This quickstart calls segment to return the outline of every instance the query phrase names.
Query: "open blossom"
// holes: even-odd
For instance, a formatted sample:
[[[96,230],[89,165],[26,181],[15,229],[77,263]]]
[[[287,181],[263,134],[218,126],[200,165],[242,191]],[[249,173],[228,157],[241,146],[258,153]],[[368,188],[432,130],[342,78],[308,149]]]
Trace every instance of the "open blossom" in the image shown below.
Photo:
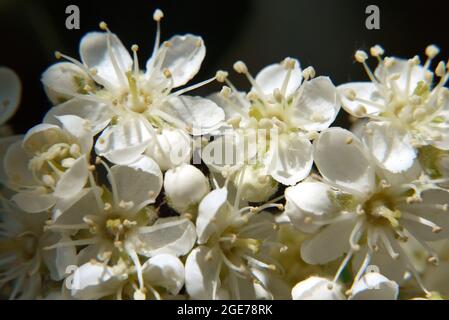
[[[59,125],[47,124],[40,124],[30,129],[24,137],[9,145],[3,160],[4,169],[7,181],[5,183],[9,188],[17,192],[12,198],[17,205],[27,212],[40,212],[52,208],[60,202],[77,195],[86,185],[89,174],[88,170],[90,154],[93,142],[93,134],[90,129],[90,125],[84,120],[76,116],[69,115],[58,117]]]
[[[239,169],[239,165],[250,164],[262,167],[260,177],[267,176],[284,185],[293,185],[307,177],[311,169],[313,161],[311,140],[316,136],[317,132],[326,129],[335,119],[340,107],[336,89],[328,77],[315,77],[315,71],[310,67],[302,71],[297,60],[287,58],[281,63],[273,64],[265,68],[254,78],[250,75],[245,64],[241,61],[234,63],[234,68],[237,72],[245,75],[252,85],[251,91],[246,95],[238,91],[227,78],[227,74],[222,71],[217,79],[227,84],[220,93],[213,98],[225,111],[227,121],[233,128],[232,135],[236,136],[236,142],[225,136],[214,141],[208,149],[219,148],[220,144],[225,143],[244,144],[249,147],[248,152],[238,156],[237,163],[226,163],[220,168],[219,163],[205,159],[206,163],[215,169],[220,170],[226,169],[226,165]]]
[[[193,299],[251,299],[260,298],[271,299],[275,297],[282,299],[288,291],[280,279],[275,276],[281,271],[278,264],[270,257],[270,252],[274,247],[278,250],[283,248],[282,244],[276,242],[277,227],[271,214],[263,211],[270,207],[279,207],[279,204],[267,204],[260,207],[239,207],[240,201],[238,195],[233,205],[226,187],[213,190],[203,199],[199,206],[196,227],[198,238],[198,247],[194,248],[187,258],[186,263],[186,290]]]
[[[172,92],[173,89],[186,84],[198,71],[205,55],[205,45],[200,37],[189,34],[181,36],[177,35],[161,44],[159,23],[163,16],[161,10],[155,10],[154,17],[158,26],[153,52],[146,64],[146,71],[141,71],[137,55],[138,45],[132,46],[132,57],[117,36],[109,31],[106,23],[102,22],[99,26],[106,32],[92,32],[85,35],[80,44],[81,62],[57,52],[57,57],[64,57],[70,61],[53,65],[43,74],[42,80],[51,100],[55,103],[67,101],[52,108],[46,116],[46,121],[53,121],[54,115],[75,114],[90,121],[96,132],[102,132],[95,146],[97,154],[105,157],[110,161],[117,164],[128,164],[137,160],[150,144],[158,145],[159,150],[149,150],[150,153],[159,152],[166,153],[170,143],[156,137],[162,130],[168,128],[179,131],[178,135],[184,136],[179,142],[181,150],[190,149],[190,134],[199,135],[208,133],[220,127],[224,116],[223,112],[214,102],[200,97],[182,95],[215,79],[215,77],[198,84]]]
[[[0,291],[11,299],[34,299],[41,294],[44,279],[44,275],[54,281],[64,279],[66,267],[76,262],[76,254],[74,246],[49,250],[43,249],[54,241],[62,241],[67,237],[44,231],[45,224],[49,217],[48,212],[28,213],[23,211],[10,201],[2,199],[0,207],[0,287]]]
[[[362,51],[358,51],[355,56],[356,60],[364,65],[371,82],[358,82],[343,84],[338,88],[341,93],[343,106],[352,116],[369,119],[363,139],[371,148],[374,156],[381,166],[393,172],[403,172],[412,166],[417,155],[417,150],[421,147],[430,145],[443,150],[449,150],[449,99],[448,90],[444,87],[449,77],[445,63],[440,62],[433,73],[430,69],[432,60],[440,51],[434,46],[430,46],[425,50],[428,59],[422,67],[418,55],[409,60],[389,57],[382,58],[383,48],[376,46],[371,49],[371,54],[380,61],[374,73],[369,68],[366,62],[368,55]]]
[[[81,299],[96,299],[105,298],[109,296],[119,299],[130,299],[142,300],[150,297],[159,300],[166,296],[176,296],[184,285],[184,266],[178,257],[168,254],[160,254],[152,257],[143,263],[139,270],[132,266],[127,265],[124,260],[120,260],[116,265],[112,267],[100,262],[89,262],[76,269],[71,284],[71,292],[74,297]],[[143,284],[138,284],[135,278],[137,277]]]
[[[344,267],[353,257],[353,264],[357,272],[354,283],[358,281],[370,263],[379,267],[383,274],[400,283],[406,270],[413,274],[426,294],[430,293],[422,284],[417,270],[400,245],[411,237],[417,240],[428,254],[428,262],[438,263],[438,257],[426,242],[447,238],[449,234],[448,191],[440,188],[429,179],[421,175],[416,165],[409,172],[397,175],[377,166],[368,149],[350,132],[340,128],[331,128],[321,133],[314,146],[314,156],[317,167],[323,177],[323,181],[306,181],[286,190],[287,205],[286,211],[294,225],[305,232],[315,234],[302,244],[301,255],[306,262],[313,264],[324,264],[346,255],[333,281],[337,281]]]
[[[168,254],[179,256],[187,254],[191,249],[196,239],[195,229],[193,224],[188,219],[180,217],[158,218],[155,209],[147,206],[153,204],[162,187],[162,174],[156,163],[148,157],[142,157],[139,161],[131,165],[116,165],[109,169],[107,165],[98,157],[97,163],[102,164],[108,172],[108,178],[111,189],[95,187],[84,190],[76,202],[68,203],[68,208],[59,212],[54,212],[51,223],[46,227],[56,232],[69,232],[71,239],[67,241],[58,242],[47,248],[49,249],[75,245],[85,247],[79,252],[78,261],[81,269],[77,276],[82,283],[92,281],[98,267],[94,262],[93,266],[90,260],[95,259],[107,269],[111,267],[115,277],[119,269],[125,276],[131,272],[137,274],[137,287],[134,289],[144,296],[145,291],[144,274],[142,259],[154,257],[159,254]],[[146,266],[151,268],[151,262]],[[81,291],[80,297],[84,297]]]

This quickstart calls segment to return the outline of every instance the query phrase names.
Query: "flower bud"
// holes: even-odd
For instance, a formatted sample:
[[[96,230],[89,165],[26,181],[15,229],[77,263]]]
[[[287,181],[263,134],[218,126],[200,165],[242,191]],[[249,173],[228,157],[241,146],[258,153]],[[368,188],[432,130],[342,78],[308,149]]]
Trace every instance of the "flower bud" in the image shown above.
[[[192,150],[190,137],[183,131],[176,129],[163,129],[160,133],[156,135],[156,141],[148,146],[145,152],[151,158],[156,161],[162,171],[165,171],[190,161]]]
[[[341,290],[341,286],[327,279],[315,276],[313,276],[301,282],[300,282],[293,287],[292,292],[292,299],[295,300],[344,300],[346,299],[344,295]]]
[[[164,188],[169,205],[176,210],[181,213],[188,211],[198,204],[202,199],[210,190],[209,183],[206,177],[200,170],[193,166],[188,164],[184,164],[173,169],[168,170],[165,175]]]

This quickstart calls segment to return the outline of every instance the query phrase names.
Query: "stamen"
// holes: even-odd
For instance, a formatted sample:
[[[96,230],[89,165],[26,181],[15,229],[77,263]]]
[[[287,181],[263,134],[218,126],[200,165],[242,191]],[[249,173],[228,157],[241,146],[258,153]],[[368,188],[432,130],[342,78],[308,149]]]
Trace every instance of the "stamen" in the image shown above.
[[[403,218],[408,220],[416,222],[429,227],[432,228],[432,232],[434,233],[438,233],[442,231],[442,228],[436,224],[431,221],[426,219],[422,217],[416,216],[412,214],[405,212],[403,214]]]

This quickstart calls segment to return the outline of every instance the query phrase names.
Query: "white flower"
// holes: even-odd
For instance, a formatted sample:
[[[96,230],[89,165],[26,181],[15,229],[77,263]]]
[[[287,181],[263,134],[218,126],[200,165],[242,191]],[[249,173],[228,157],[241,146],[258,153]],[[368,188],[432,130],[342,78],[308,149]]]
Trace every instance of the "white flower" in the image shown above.
[[[196,240],[195,227],[189,220],[181,217],[157,218],[157,212],[147,205],[153,204],[162,187],[162,174],[156,163],[148,157],[143,157],[137,162],[126,166],[122,165],[116,165],[110,168],[98,157],[96,162],[103,165],[108,173],[108,178],[111,189],[94,187],[85,190],[76,201],[67,202],[67,208],[53,213],[52,221],[48,228],[54,231],[69,232],[71,236],[70,240],[56,243],[46,249],[58,248],[72,245],[81,246],[87,246],[79,252],[79,264],[83,265],[94,259],[109,267],[122,270],[119,274],[128,274],[128,268],[134,267],[138,278],[138,290],[144,290],[143,267],[141,261],[142,257],[150,258],[160,254],[169,254],[177,256],[186,255],[192,248]],[[107,280],[98,279],[94,281],[103,282]]]
[[[215,189],[206,196],[199,205],[196,227],[199,246],[190,253],[186,261],[186,290],[192,299],[253,299],[260,297],[271,299],[275,296],[283,296],[285,289],[280,280],[276,279],[275,271],[280,271],[278,265],[269,255],[270,250],[274,248],[280,249],[284,247],[276,241],[277,228],[272,214],[262,211],[270,207],[279,207],[279,204],[267,204],[260,207],[239,207],[240,200],[237,194],[234,206],[228,200],[228,192],[226,188]]]
[[[314,138],[316,132],[326,129],[335,119],[340,107],[336,89],[328,77],[314,78],[315,74],[314,70],[310,67],[301,72],[298,60],[287,58],[281,63],[271,65],[265,68],[253,79],[244,63],[240,61],[234,64],[234,70],[245,75],[253,86],[247,97],[237,91],[227,77],[226,73],[219,73],[218,80],[225,82],[230,87],[224,87],[220,94],[213,97],[224,110],[229,124],[233,126],[236,135],[240,137],[243,144],[248,144],[251,149],[256,145],[256,150],[244,155],[246,157],[240,165],[250,163],[264,166],[264,170],[276,181],[285,185],[293,185],[307,177],[312,167],[312,147],[310,140]],[[212,148],[224,142],[220,138],[212,142]],[[207,159],[204,161],[213,168],[216,163]],[[228,166],[235,163],[224,162]]]
[[[46,284],[41,282],[47,278],[57,281],[64,277],[66,267],[76,263],[76,252],[74,247],[68,247],[51,250],[44,250],[44,247],[50,245],[53,241],[66,239],[65,235],[57,235],[50,232],[44,232],[44,227],[49,215],[47,212],[29,213],[23,211],[12,203],[6,200],[2,200],[0,210],[0,245],[1,249],[0,264],[0,291],[9,296],[10,299],[34,299],[42,293],[42,288]]]
[[[176,128],[187,134],[202,135],[214,130],[220,126],[224,116],[223,111],[212,101],[199,97],[182,96],[182,94],[199,87],[215,79],[211,79],[190,87],[171,92],[175,88],[185,85],[198,71],[205,55],[205,48],[202,38],[191,35],[175,36],[161,45],[159,24],[161,14],[154,17],[158,24],[158,28],[153,53],[147,62],[145,72],[140,70],[137,54],[138,46],[132,46],[133,56],[130,55],[117,36],[110,32],[104,21],[99,26],[107,32],[92,32],[85,35],[80,44],[81,63],[57,52],[57,57],[65,57],[70,63],[54,64],[43,75],[42,80],[52,100],[71,99],[49,110],[45,120],[52,122],[55,115],[74,114],[89,120],[97,133],[104,129],[95,146],[97,154],[105,157],[110,161],[117,164],[128,164],[137,160],[147,147],[158,140],[164,153],[170,144],[157,138],[157,129]]]
[[[343,293],[341,285],[335,283],[330,280],[316,276],[312,276],[312,277],[300,282],[294,286],[291,293],[293,300],[347,300]]]
[[[188,164],[184,164],[180,166],[169,170],[165,174],[164,189],[169,205],[181,213],[189,212],[189,209],[193,209],[204,197],[210,190],[209,182],[202,172],[194,166]]]
[[[344,267],[354,255],[353,264],[357,272],[354,283],[358,281],[370,263],[379,267],[382,273],[391,279],[400,282],[406,269],[413,274],[425,292],[430,293],[422,284],[416,269],[402,248],[401,243],[411,237],[416,239],[429,254],[429,262],[438,263],[438,258],[426,242],[449,237],[448,192],[422,175],[416,164],[407,172],[397,175],[378,167],[369,152],[358,138],[348,131],[340,128],[331,128],[321,133],[314,146],[314,158],[318,169],[323,177],[323,181],[311,181],[303,182],[286,190],[286,211],[294,225],[305,232],[317,232],[302,244],[301,255],[306,262],[312,264],[325,264],[346,254],[334,280],[336,282]]]
[[[141,271],[137,271],[133,266],[126,265],[124,261],[120,261],[116,266],[112,267],[106,265],[98,262],[89,262],[82,265],[75,271],[71,287],[71,292],[73,296],[79,299],[98,299],[110,296],[117,299],[130,298],[138,300],[146,299],[148,297],[160,300],[166,292],[170,295],[177,295],[184,284],[184,267],[181,261],[177,257],[167,254],[160,254],[148,259],[141,267]],[[142,285],[136,284],[135,276],[142,278]]]
[[[24,137],[9,146],[3,160],[4,170],[8,180],[6,186],[18,192],[12,198],[23,210],[29,212],[40,212],[51,208],[60,201],[76,196],[86,184],[89,176],[88,166],[91,149],[93,142],[93,135],[86,121],[76,116],[69,115],[57,117],[60,125],[40,124],[30,129]]]
[[[1,130],[0,135],[3,135],[3,126],[15,113],[20,103],[21,97],[21,92],[22,88],[20,79],[14,71],[8,68],[4,67],[0,67],[0,128]]]
[[[373,75],[365,61],[368,55],[360,50],[356,54],[356,60],[364,65],[371,82],[361,82],[349,83],[339,86],[343,106],[352,116],[371,119],[364,136],[365,142],[370,145],[375,158],[381,166],[393,172],[403,172],[412,166],[417,153],[417,148],[428,145],[432,145],[443,150],[449,150],[449,101],[448,90],[444,86],[449,76],[444,62],[439,63],[434,73],[429,70],[431,62],[439,50],[433,46],[428,47],[426,51],[429,60],[422,67],[417,56],[409,60],[388,57],[382,59],[383,50],[377,46],[371,49],[371,54],[379,59],[379,64]],[[433,80],[435,75],[441,79],[433,86]],[[402,161],[395,161],[398,157]]]

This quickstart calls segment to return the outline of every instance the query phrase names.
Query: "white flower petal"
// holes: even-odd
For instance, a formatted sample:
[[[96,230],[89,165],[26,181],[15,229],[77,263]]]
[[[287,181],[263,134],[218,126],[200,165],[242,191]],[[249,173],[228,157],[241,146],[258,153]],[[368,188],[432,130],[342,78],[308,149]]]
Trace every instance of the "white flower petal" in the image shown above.
[[[83,218],[88,215],[99,214],[99,210],[103,210],[103,208],[98,208],[96,201],[95,192],[97,192],[100,197],[102,190],[98,186],[96,189],[90,188],[85,188],[78,193],[71,197],[66,197],[58,199],[55,206],[52,211],[52,219],[55,224],[63,225],[82,224],[84,223]]]
[[[26,134],[23,141],[23,148],[28,152],[32,154],[41,151],[45,148],[60,142],[68,142],[66,137],[63,131],[59,126],[48,124],[42,123],[44,124],[39,124],[31,128]]]
[[[22,147],[22,138],[17,141],[12,143],[8,148],[4,156],[2,165],[5,173],[8,178],[8,183],[12,185],[29,186],[35,185],[35,180],[31,172],[28,167],[30,157]]]
[[[185,84],[197,74],[204,59],[206,51],[203,41],[201,37],[188,34],[180,36],[181,35],[176,35],[166,42],[171,45],[167,46],[163,45],[158,51],[158,56],[149,59],[146,66],[148,76],[153,72],[160,72],[168,68],[173,79],[173,86],[178,87]],[[160,56],[164,56],[160,70],[154,70],[153,66],[159,63]],[[162,50],[167,51],[161,54]]]
[[[411,143],[411,138],[408,132],[403,131],[388,122],[371,122],[366,125],[363,137],[363,140],[380,166],[394,173],[402,172],[410,168],[414,164],[414,160],[416,157],[416,152]]]
[[[109,123],[113,115],[113,110],[106,104],[75,98],[56,106],[55,106],[48,111],[44,118],[44,122],[54,124],[58,124],[56,117],[64,115],[73,115],[89,121],[90,125],[92,126],[92,130],[95,135],[101,132]]]
[[[277,89],[281,90],[285,79],[287,75],[288,71],[283,65],[278,63],[270,65],[261,70],[257,75],[255,79],[256,82],[263,92],[265,94],[271,96],[276,88]],[[295,63],[295,67],[292,69],[290,79],[287,86],[286,91],[286,96],[290,96],[294,91],[299,88],[302,80],[302,73],[299,61],[294,59]]]
[[[83,156],[75,160],[74,164],[62,174],[57,183],[54,192],[54,196],[63,198],[75,196],[86,184],[88,177],[88,168],[87,163],[86,156]]]
[[[375,173],[374,168],[371,164],[369,155],[360,140],[347,130],[339,128],[331,128],[322,132],[315,141],[314,146],[314,159],[319,171],[326,180],[335,185],[352,194],[364,196],[373,190],[375,183]]]
[[[20,79],[14,71],[8,68],[4,67],[0,67],[0,125],[6,123],[15,113],[20,104],[22,87]]]
[[[382,64],[379,64],[375,71],[375,76],[379,79],[387,79],[394,75],[399,75],[399,79],[394,80],[396,85],[401,91],[405,92],[405,88],[406,89],[409,70],[409,64],[408,60],[395,58],[393,64],[386,67]],[[422,66],[418,65],[419,66],[413,66],[412,71],[410,74],[410,85],[408,94],[411,94],[413,92],[420,81],[426,81],[426,74],[428,70]]]
[[[83,37],[80,43],[80,55],[83,62],[89,69],[94,68],[97,70],[97,75],[95,76],[95,80],[110,89],[118,89],[126,85],[125,80],[125,73],[131,70],[133,61],[129,53],[120,40],[115,34],[111,34],[99,32],[90,32]],[[114,66],[114,61],[117,68],[117,71]]]
[[[212,101],[201,97],[184,96],[170,97],[162,107],[163,111],[182,122],[185,126],[194,136],[207,134],[215,130],[221,126],[225,118],[224,111],[220,108]]]
[[[289,120],[298,127],[308,131],[321,131],[329,127],[336,117],[340,109],[340,103],[337,96],[337,91],[331,80],[327,77],[318,77],[303,83],[303,91],[296,103],[288,109]]]
[[[192,222],[184,218],[174,217],[170,218],[159,218],[153,226],[139,228],[134,235],[131,236],[130,241],[131,244],[140,243],[136,250],[139,254],[146,256],[154,256],[165,253],[180,256],[186,255],[192,248],[195,243],[196,239],[195,227]]]
[[[155,133],[154,142],[150,143],[144,153],[155,160],[163,171],[174,168],[185,163],[189,163],[192,155],[192,144],[193,142],[189,135],[182,130],[174,128],[163,128],[160,133]]]
[[[367,272],[353,287],[351,293],[350,300],[396,300],[398,296],[399,292],[399,287],[397,283],[390,280],[381,274],[372,272]]]
[[[315,276],[313,276],[305,280],[296,284],[292,290],[292,296],[293,300],[347,300],[342,292],[342,287],[338,284],[331,281],[327,279]]]
[[[310,264],[316,265],[317,264],[325,264],[334,260],[342,256],[343,254],[348,252],[350,248],[349,238],[355,224],[354,220],[349,219],[349,220],[331,224],[318,231],[318,233],[311,238],[303,242],[301,248],[301,256],[304,261]]]
[[[108,177],[109,181],[114,181],[117,188],[117,196],[120,201],[128,202],[132,201],[137,208],[141,208],[149,204],[154,202],[161,190],[163,177],[158,165],[150,157],[142,156],[138,161],[129,165],[116,165],[111,168],[112,178],[109,174]]]
[[[207,195],[203,199],[199,205],[197,218],[196,223],[196,232],[198,236],[198,243],[202,244],[206,243],[209,238],[213,233],[219,232],[223,229],[223,224],[227,216],[224,209],[227,199],[228,193],[226,187],[221,189],[217,189],[212,191]]]
[[[145,150],[152,138],[150,129],[142,117],[128,117],[119,120],[117,124],[110,126],[104,130],[98,139],[95,145],[95,150],[98,155],[103,156],[111,162],[115,164],[125,165],[137,161]]]
[[[170,294],[177,295],[183,286],[184,284],[185,273],[184,266],[178,258],[172,255],[166,254],[160,254],[147,260],[142,267],[144,281],[153,286],[160,286],[165,288],[170,291]]]
[[[285,192],[285,197],[287,202],[285,211],[293,225],[300,230],[307,232],[315,231],[318,227],[310,223],[305,222],[306,217],[310,217],[314,220],[324,219],[328,218],[337,212],[335,205],[330,196],[333,192],[331,188],[328,185],[321,182],[302,182],[295,186],[287,188]]]
[[[270,175],[278,182],[285,185],[293,185],[307,177],[313,165],[312,150],[312,145],[309,140],[304,137],[300,134],[283,135],[279,136],[278,143],[275,143],[275,139],[271,138],[271,143],[268,155],[264,161]]]
[[[204,246],[199,246],[192,251],[187,258],[185,268],[185,283],[187,292],[191,298],[202,300],[217,298],[216,294],[220,286],[219,273],[221,263],[221,258],[217,247],[211,248]]]
[[[49,209],[54,205],[56,201],[55,197],[51,194],[42,194],[34,192],[19,192],[12,197],[12,200],[23,210],[30,213],[37,213],[45,211]]]
[[[120,280],[114,276],[112,268],[99,263],[86,263],[75,270],[71,285],[71,292],[74,297],[87,300],[94,299],[98,299],[112,294],[116,292],[120,285]]]
[[[338,90],[340,94],[342,105],[345,110],[353,116],[358,117],[364,117],[365,112],[359,113],[364,110],[359,107],[363,106],[366,111],[366,114],[371,115],[378,115],[382,111],[376,104],[380,104],[381,105],[385,105],[385,102],[374,84],[370,82],[356,82],[352,83],[349,83],[338,86]],[[352,98],[351,95],[355,95],[357,99],[362,99],[363,102],[357,100]],[[367,101],[374,102],[375,104],[367,103],[364,102]],[[347,99],[349,95],[351,99]]]
[[[85,120],[77,116],[73,115],[65,115],[61,116],[58,116],[57,119],[62,125],[63,130],[73,139],[74,139],[79,146],[82,154],[89,155],[91,151],[93,143],[93,133],[91,130],[90,124]]]
[[[251,105],[244,92],[232,92],[231,96],[227,99],[223,98],[221,94],[217,93],[208,96],[208,98],[217,104],[224,111],[226,120],[233,119],[237,117],[241,118],[240,124],[243,128],[248,122],[247,115],[248,115]]]
[[[66,246],[62,247],[56,248],[49,250],[42,250],[43,258],[45,264],[49,270],[52,280],[59,281],[66,277],[66,273],[67,267],[72,266],[77,264],[76,247],[74,246]],[[58,242],[66,242],[71,240],[69,236],[60,233],[48,232],[44,236],[45,245],[49,246],[54,244]]]
[[[61,103],[70,99],[76,94],[85,93],[83,88],[87,85],[94,85],[89,75],[80,67],[70,62],[60,62],[52,65],[42,74],[41,80],[44,86],[44,88],[48,97],[53,104]]]

